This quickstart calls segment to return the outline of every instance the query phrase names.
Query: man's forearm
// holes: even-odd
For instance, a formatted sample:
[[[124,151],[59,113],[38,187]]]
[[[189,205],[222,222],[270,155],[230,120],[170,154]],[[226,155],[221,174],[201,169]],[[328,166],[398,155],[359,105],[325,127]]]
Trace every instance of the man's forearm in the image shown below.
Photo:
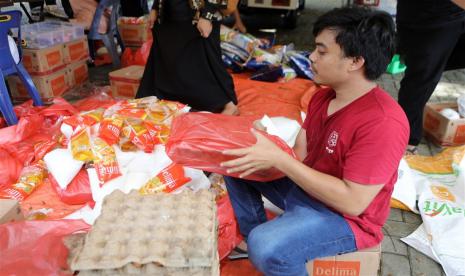
[[[283,156],[276,165],[276,168],[283,172],[306,192],[327,205],[342,213],[355,216],[361,213],[362,209],[360,205],[360,201],[354,196],[349,186],[342,180],[333,176],[319,172],[307,166],[303,163],[289,156],[285,157]]]
[[[464,9],[465,9],[465,0],[452,0],[455,4]]]

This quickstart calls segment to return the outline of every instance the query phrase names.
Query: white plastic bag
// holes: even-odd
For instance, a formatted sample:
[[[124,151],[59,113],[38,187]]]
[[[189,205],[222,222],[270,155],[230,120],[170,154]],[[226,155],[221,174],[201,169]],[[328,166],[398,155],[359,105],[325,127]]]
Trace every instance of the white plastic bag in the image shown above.
[[[279,137],[287,143],[289,147],[293,148],[295,144],[296,139],[301,127],[297,121],[284,117],[269,117],[266,115],[261,119],[260,123],[265,127],[268,134],[274,135]]]
[[[78,173],[83,166],[84,162],[74,159],[70,150],[68,149],[56,149],[44,155],[44,160],[46,164],[48,170],[53,176],[57,182],[61,189],[65,190],[70,182],[71,182]]]

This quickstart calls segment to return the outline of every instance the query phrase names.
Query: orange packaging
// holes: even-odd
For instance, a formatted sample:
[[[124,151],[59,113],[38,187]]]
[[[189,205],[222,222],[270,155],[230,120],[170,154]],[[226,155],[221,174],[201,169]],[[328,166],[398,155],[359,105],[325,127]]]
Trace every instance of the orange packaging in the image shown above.
[[[85,126],[92,126],[102,120],[105,109],[101,108],[98,109],[84,112],[64,119],[63,123],[70,125],[74,129],[81,125],[84,127]]]
[[[133,99],[136,95],[139,85],[143,75],[144,70],[144,66],[136,65],[132,65],[134,66],[129,66],[109,73],[110,83],[112,92],[114,97],[123,98],[128,98]]]
[[[144,109],[134,108],[124,108],[122,109],[117,111],[117,114],[129,118],[142,120],[146,119],[147,115],[146,111]]]
[[[94,156],[92,151],[89,132],[87,128],[83,128],[79,126],[74,133],[71,138],[71,148],[72,154],[74,159],[79,160],[85,162],[89,162],[94,160]]]
[[[123,127],[123,135],[131,141],[135,145],[140,149],[147,153],[153,152],[154,144],[150,135],[147,129],[142,122],[133,121],[129,120],[125,120],[126,126]]]
[[[41,49],[34,49],[24,48],[22,51],[23,55],[22,62],[25,68],[31,76],[38,75],[42,75],[49,74],[58,70],[65,65],[64,61],[63,44],[50,47]]]
[[[338,275],[352,275],[357,276],[374,275],[378,275],[378,272],[381,254],[381,249],[379,245],[378,246],[340,255],[328,257],[320,258],[310,261],[306,264],[308,275],[315,276]]]
[[[63,68],[51,74],[40,76],[33,76],[32,80],[40,95],[45,104],[52,103],[54,98],[62,95],[70,89],[70,84],[66,72],[66,68]],[[25,101],[30,99],[30,95],[21,81],[18,76],[11,76],[7,77],[8,85],[9,85],[12,97],[15,102],[20,102]]]
[[[153,142],[155,145],[160,144],[165,144],[168,139],[170,131],[170,129],[166,126],[162,124],[158,125],[148,121],[144,121],[144,124],[149,133],[150,137],[151,137]]]
[[[88,42],[86,37],[82,37],[82,38],[72,41],[68,42],[63,45],[63,50],[64,62],[65,64],[69,64],[81,61],[84,61],[88,59],[89,55]]]
[[[139,191],[142,194],[167,193],[169,193],[177,189],[192,180],[190,177],[185,177],[184,170],[183,166],[173,163],[165,168],[159,173],[154,177],[147,182]]]
[[[104,118],[100,125],[98,136],[99,137],[106,141],[110,146],[119,142],[119,138],[121,131],[123,123],[123,119],[116,115],[108,118]]]
[[[95,158],[94,162],[94,166],[100,183],[102,185],[108,181],[117,177],[121,176],[121,174],[114,150],[111,146],[106,143],[103,139],[96,137],[93,142],[93,150]]]
[[[43,162],[44,161],[39,162],[34,164],[23,168],[20,174],[18,181],[14,184],[1,190],[0,191],[0,198],[7,198],[14,199],[21,202],[31,194],[44,180],[47,176],[47,171]]]
[[[135,46],[140,47],[143,43],[152,38],[152,33],[150,27],[148,23],[147,18],[142,18],[142,20],[137,18],[133,18],[133,20],[126,20],[123,18],[118,19],[118,27],[123,40],[126,46]]]
[[[66,71],[69,82],[71,86],[80,85],[87,81],[89,77],[88,72],[88,70],[87,61],[83,60],[85,61],[76,62],[72,63],[73,64],[68,65]]]

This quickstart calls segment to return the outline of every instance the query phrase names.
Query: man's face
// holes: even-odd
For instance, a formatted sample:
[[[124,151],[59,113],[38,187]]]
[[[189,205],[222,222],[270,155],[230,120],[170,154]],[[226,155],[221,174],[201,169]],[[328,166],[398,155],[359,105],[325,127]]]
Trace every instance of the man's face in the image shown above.
[[[335,40],[337,33],[335,30],[325,29],[315,38],[316,47],[310,56],[310,60],[312,61],[312,67],[314,74],[314,81],[319,84],[331,86],[333,87],[344,81],[349,77],[350,67],[353,59],[344,57],[344,54],[341,48],[336,42]]]

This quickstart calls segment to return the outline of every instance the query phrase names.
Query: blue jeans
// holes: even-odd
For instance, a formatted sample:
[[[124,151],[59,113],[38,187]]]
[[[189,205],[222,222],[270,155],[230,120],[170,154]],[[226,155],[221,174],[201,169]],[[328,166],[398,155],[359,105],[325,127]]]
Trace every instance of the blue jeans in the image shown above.
[[[307,275],[305,264],[309,260],[322,257],[357,251],[354,234],[344,218],[307,194],[289,178],[284,178],[268,182],[259,182],[229,177],[224,177],[234,211],[239,224],[240,230],[248,245],[249,258],[256,268],[266,275]],[[271,221],[267,221],[262,199],[262,195],[278,207],[284,210],[284,213]]]

